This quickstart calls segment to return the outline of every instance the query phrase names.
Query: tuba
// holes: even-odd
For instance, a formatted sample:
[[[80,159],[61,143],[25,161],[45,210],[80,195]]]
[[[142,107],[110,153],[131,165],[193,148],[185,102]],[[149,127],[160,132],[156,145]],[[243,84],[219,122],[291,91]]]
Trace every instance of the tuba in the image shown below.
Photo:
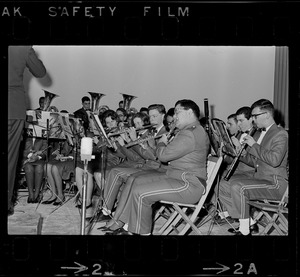
[[[100,105],[99,106],[100,100],[104,95],[105,97],[105,94],[93,92],[88,92],[91,96],[92,100],[91,109],[92,113],[96,113],[97,114],[99,113],[99,109]]]
[[[134,99],[138,97],[126,94],[121,93],[123,96],[123,108],[127,111],[125,112],[129,112],[130,107],[131,103],[133,100]]]
[[[52,101],[54,98],[60,96],[58,95],[57,95],[48,91],[44,90],[45,96],[44,102],[44,106],[43,111],[50,111],[52,107],[50,106]]]

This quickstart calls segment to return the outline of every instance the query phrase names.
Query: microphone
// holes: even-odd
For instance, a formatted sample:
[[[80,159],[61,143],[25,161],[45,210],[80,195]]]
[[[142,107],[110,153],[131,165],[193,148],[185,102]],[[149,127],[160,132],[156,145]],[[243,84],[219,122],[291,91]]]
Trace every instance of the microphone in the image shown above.
[[[81,140],[81,148],[80,152],[81,156],[81,160],[86,162],[87,161],[92,161],[90,160],[96,158],[94,157],[96,156],[92,155],[93,141],[93,139],[89,137],[83,137]]]

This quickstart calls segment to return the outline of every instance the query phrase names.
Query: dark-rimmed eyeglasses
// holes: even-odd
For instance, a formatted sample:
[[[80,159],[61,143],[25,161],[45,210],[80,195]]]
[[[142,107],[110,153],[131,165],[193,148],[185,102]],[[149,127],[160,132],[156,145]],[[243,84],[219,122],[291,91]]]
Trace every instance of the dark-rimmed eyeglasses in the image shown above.
[[[250,115],[256,119],[257,117],[263,114],[266,114],[268,112],[261,112],[263,113],[254,114]]]

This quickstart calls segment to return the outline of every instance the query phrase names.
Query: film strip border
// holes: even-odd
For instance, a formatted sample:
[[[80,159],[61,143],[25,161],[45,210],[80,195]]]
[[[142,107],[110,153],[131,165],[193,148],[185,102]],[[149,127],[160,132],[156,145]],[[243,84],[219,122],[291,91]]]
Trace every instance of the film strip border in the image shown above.
[[[78,43],[95,44],[134,44],[140,42],[144,44],[191,44],[212,45],[216,44],[229,45],[280,45],[288,43],[295,43],[299,35],[299,18],[297,12],[300,3],[268,3],[257,1],[246,2],[240,1],[178,1],[174,2],[170,1],[145,1],[141,2],[135,1],[101,1],[67,2],[63,1],[55,2],[30,1],[14,2],[8,1],[0,4],[1,38],[7,38],[8,43],[27,42],[54,44],[74,44]]]
[[[20,237],[10,237],[7,242],[1,245],[1,261],[0,274],[5,276],[23,274],[35,274],[40,276],[61,274],[66,275],[80,273],[88,276],[95,275],[154,275],[158,274],[165,275],[213,275],[218,274],[230,276],[235,274],[263,276],[267,275],[274,276],[294,276],[296,267],[290,251],[288,239],[265,237],[257,239],[251,239],[228,237],[186,237],[182,238],[172,237],[156,237],[142,238],[138,236],[130,236],[109,238],[101,236],[80,237],[76,236],[64,237],[58,236],[52,237],[46,236],[41,240],[41,236],[33,237],[18,236]]]
[[[291,91],[296,91],[290,95],[292,106],[291,111],[297,111],[291,120],[296,128],[290,132],[299,150],[299,122],[295,119],[300,117],[299,85],[300,67],[299,48],[300,25],[298,13],[300,3],[271,3],[255,1],[248,3],[244,2],[202,1],[161,2],[149,1],[140,2],[126,1],[97,1],[74,2],[8,1],[0,3],[0,33],[2,40],[2,46],[28,44],[67,45],[79,44],[94,45],[125,45],[129,44],[162,45],[288,45],[290,50],[291,74]],[[284,275],[294,276],[297,271],[296,260],[296,225],[297,213],[293,208],[297,199],[297,191],[292,189],[290,216],[296,221],[290,220],[290,233],[288,237],[267,237],[243,238],[208,236],[178,237],[115,237],[111,238],[94,236],[87,237],[71,236],[8,236],[5,228],[6,214],[1,219],[0,257],[0,275],[17,275],[21,274],[54,275],[59,274],[100,275],[107,274],[130,275],[138,274],[149,275],[153,274],[170,275],[221,275],[250,274],[279,276]],[[296,166],[299,162],[299,157],[295,157],[290,169],[293,183],[299,183]]]

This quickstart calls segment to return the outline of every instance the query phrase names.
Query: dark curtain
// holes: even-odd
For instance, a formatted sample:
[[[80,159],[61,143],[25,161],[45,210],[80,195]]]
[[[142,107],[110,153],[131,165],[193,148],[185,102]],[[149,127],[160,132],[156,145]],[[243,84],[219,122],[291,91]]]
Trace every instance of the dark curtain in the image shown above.
[[[288,51],[288,47],[284,46],[282,47],[276,47],[275,52],[275,64],[274,87],[274,99],[275,115],[275,119],[276,123],[287,129],[289,128],[289,106],[288,108],[289,94],[288,92],[289,88],[289,69],[288,65],[289,65],[288,57],[289,53]]]

